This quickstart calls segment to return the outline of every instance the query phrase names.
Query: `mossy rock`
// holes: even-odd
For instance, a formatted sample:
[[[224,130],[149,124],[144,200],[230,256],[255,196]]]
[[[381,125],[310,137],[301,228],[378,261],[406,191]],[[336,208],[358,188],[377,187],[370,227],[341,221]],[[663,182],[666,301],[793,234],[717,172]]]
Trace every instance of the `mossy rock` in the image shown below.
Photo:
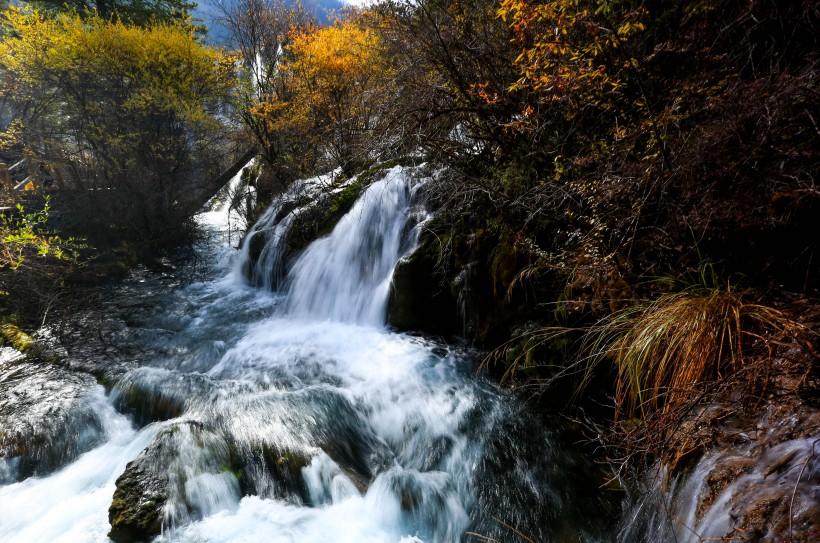
[[[396,166],[404,164],[402,160],[395,160],[377,164],[357,175],[352,179],[342,179],[336,185],[337,190],[329,192],[305,207],[295,220],[288,235],[285,258],[288,263],[296,258],[306,247],[315,240],[330,234],[337,224],[352,208],[366,188],[386,175],[387,171]],[[286,214],[280,211],[279,221]]]
[[[190,478],[203,473],[222,473],[229,457],[223,438],[204,424],[197,421],[185,421],[163,428],[148,447],[134,460],[127,465],[123,473],[116,481],[116,487],[109,510],[110,538],[117,543],[130,543],[150,540],[160,534],[165,523],[178,524],[198,516],[195,505],[188,502],[186,495],[186,485]],[[233,473],[233,466],[228,465],[228,471]]]
[[[167,484],[167,477],[163,477],[142,465],[140,458],[128,464],[124,473],[118,478],[114,495],[109,510],[109,521],[112,527],[108,535],[115,543],[130,543],[146,541],[161,533],[163,517],[163,509],[167,499],[165,488]]]
[[[0,346],[4,345],[8,345],[21,352],[27,352],[34,344],[34,339],[28,334],[15,325],[10,323],[0,324]]]

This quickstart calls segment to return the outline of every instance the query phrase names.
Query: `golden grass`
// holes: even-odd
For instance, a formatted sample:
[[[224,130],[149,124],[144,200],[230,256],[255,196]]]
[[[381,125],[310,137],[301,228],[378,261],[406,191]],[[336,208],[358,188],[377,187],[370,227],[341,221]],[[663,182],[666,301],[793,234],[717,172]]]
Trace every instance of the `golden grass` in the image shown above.
[[[705,390],[701,385],[718,381],[743,369],[746,379],[758,380],[767,376],[771,368],[771,347],[806,334],[808,330],[778,309],[746,301],[741,293],[725,288],[697,286],[676,293],[664,294],[653,300],[640,302],[611,314],[584,330],[562,327],[540,327],[520,334],[488,355],[483,365],[502,363],[506,367],[501,381],[512,381],[518,373],[535,366],[550,373],[551,377],[526,384],[536,386],[548,386],[567,377],[576,379],[576,394],[582,393],[602,361],[611,361],[616,368],[615,398],[616,418],[645,418],[651,414],[665,414],[697,400],[698,394]],[[536,354],[541,347],[579,332],[583,335],[574,348],[576,355],[563,364],[547,364]],[[748,362],[752,353],[760,353],[760,349],[769,349],[754,365]]]
[[[747,303],[739,293],[728,290],[708,289],[662,295],[657,299],[616,312],[592,327],[585,336],[581,351],[586,353],[587,372],[603,359],[612,359],[617,369],[616,394],[616,417],[644,416],[649,411],[668,411],[692,401],[696,385],[717,380],[744,368],[744,353],[752,344],[768,347],[800,332],[804,328],[777,309],[754,303]]]

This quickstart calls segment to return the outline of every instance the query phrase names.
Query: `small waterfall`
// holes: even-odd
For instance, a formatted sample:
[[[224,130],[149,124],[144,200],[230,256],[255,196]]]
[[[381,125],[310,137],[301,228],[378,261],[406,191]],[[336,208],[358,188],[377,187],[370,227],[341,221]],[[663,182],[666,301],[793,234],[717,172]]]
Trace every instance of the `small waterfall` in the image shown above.
[[[809,541],[801,536],[812,529],[817,483],[820,478],[820,459],[816,454],[818,439],[797,438],[764,448],[756,448],[747,443],[742,443],[728,450],[718,450],[706,454],[687,472],[671,478],[665,468],[657,467],[633,499],[626,504],[626,512],[618,537],[618,543],[653,543],[657,541],[675,541],[679,543],[699,543],[705,541],[770,541],[768,530],[776,531],[769,520],[789,526],[788,530],[794,532],[794,541]]]
[[[413,200],[414,187],[413,180],[404,168],[396,167],[387,172],[384,178],[368,187],[349,213],[342,218],[329,236],[313,242],[295,264],[290,273],[287,308],[288,314],[301,318],[314,318],[363,324],[380,325],[384,324],[387,295],[394,267],[404,253],[415,245],[417,229],[406,230]]]
[[[254,187],[249,183],[245,183],[248,173],[256,165],[256,158],[251,158],[245,166],[240,169],[208,204],[209,211],[197,215],[197,219],[201,225],[208,226],[216,230],[222,231],[226,237],[227,243],[232,244],[244,227],[244,222],[248,212],[255,204],[256,193]]]
[[[242,283],[247,280],[251,285],[268,290],[276,290],[285,279],[284,250],[288,234],[295,218],[318,199],[331,184],[337,172],[332,172],[328,174],[294,182],[285,192],[277,196],[265,212],[246,234],[240,248],[240,255],[236,262],[231,274],[235,282]]]

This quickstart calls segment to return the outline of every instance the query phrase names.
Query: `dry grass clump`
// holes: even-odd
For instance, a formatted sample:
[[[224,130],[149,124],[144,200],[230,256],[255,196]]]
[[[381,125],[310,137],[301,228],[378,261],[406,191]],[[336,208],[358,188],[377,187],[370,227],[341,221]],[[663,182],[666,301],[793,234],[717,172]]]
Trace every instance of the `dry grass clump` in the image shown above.
[[[548,379],[528,379],[524,385],[544,387],[566,378],[575,378],[577,395],[584,391],[602,362],[611,361],[616,369],[615,396],[615,419],[664,417],[697,401],[701,394],[711,390],[703,385],[721,383],[726,377],[741,378],[750,383],[764,382],[772,372],[774,347],[798,340],[811,332],[777,308],[747,301],[743,294],[728,288],[699,286],[674,293],[664,294],[653,300],[638,302],[610,314],[585,330],[562,327],[535,327],[518,335],[491,353],[484,361],[484,366],[501,363],[505,369],[502,380],[510,381],[519,373],[536,367],[549,373]],[[541,360],[540,352],[557,341],[567,343],[568,335],[581,332],[581,339],[569,348],[578,354],[565,364]]]
[[[646,416],[648,412],[668,412],[693,400],[696,385],[720,380],[731,373],[746,370],[750,379],[755,380],[768,374],[769,364],[764,363],[746,367],[744,363],[748,349],[767,348],[804,333],[803,326],[787,317],[782,311],[763,305],[746,302],[740,293],[721,289],[708,289],[666,294],[652,301],[638,304],[614,313],[591,328],[583,341],[582,351],[588,353],[585,358],[588,372],[603,359],[612,359],[617,369],[616,394],[616,417]]]

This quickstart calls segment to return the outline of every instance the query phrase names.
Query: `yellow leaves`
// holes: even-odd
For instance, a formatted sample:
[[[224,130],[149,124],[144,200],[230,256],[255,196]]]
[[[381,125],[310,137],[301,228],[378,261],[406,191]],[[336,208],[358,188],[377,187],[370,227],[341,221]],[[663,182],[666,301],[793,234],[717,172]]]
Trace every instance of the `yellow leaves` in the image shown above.
[[[620,88],[619,70],[638,67],[634,61],[616,64],[614,74],[607,67],[616,53],[632,36],[646,28],[640,19],[643,14],[642,10],[624,11],[613,2],[606,0],[589,1],[577,0],[501,0],[497,14],[509,27],[513,43],[519,50],[514,62],[521,78],[507,89],[511,92],[532,91],[543,104],[570,101],[606,108],[610,98],[606,95]]]
[[[72,238],[64,239],[55,235],[48,230],[47,224],[50,207],[48,197],[42,210],[28,213],[21,204],[16,205],[16,214],[0,214],[0,269],[7,268],[14,270],[21,268],[25,263],[28,256],[50,257],[59,260],[69,259],[75,252],[83,248],[83,244]]]
[[[10,148],[19,142],[19,138],[23,128],[23,122],[19,119],[13,119],[8,125],[5,131],[0,132],[0,149],[5,149]]]
[[[203,100],[228,91],[233,84],[233,62],[222,51],[207,47],[196,41],[190,27],[173,24],[158,24],[146,27],[129,26],[121,22],[92,17],[82,19],[75,14],[61,14],[48,18],[35,10],[13,7],[5,12],[6,39],[0,42],[0,65],[22,84],[31,86],[46,83],[70,86],[92,83],[105,86],[124,97],[120,107],[129,111],[174,112],[192,120],[200,120],[203,115]]]
[[[378,35],[370,29],[362,28],[351,22],[342,22],[329,27],[311,29],[294,33],[288,51],[289,60],[281,68],[292,80],[295,92],[299,95],[303,106],[326,109],[334,121],[340,121],[341,111],[328,106],[334,103],[346,102],[345,114],[354,113],[347,109],[355,104],[357,96],[379,85],[389,75],[391,70],[382,53],[382,47]]]
[[[387,59],[380,37],[374,30],[355,21],[343,21],[328,27],[317,27],[291,30],[290,41],[285,48],[283,63],[277,68],[287,90],[283,96],[272,96],[266,101],[251,107],[251,114],[264,121],[269,130],[298,133],[311,138],[317,148],[329,147],[328,154],[347,165],[359,152],[377,120],[377,112],[384,104],[385,91],[393,81],[393,69]]]
[[[617,33],[619,37],[624,38],[636,33],[644,31],[646,28],[644,24],[638,21],[627,21],[617,28]]]

